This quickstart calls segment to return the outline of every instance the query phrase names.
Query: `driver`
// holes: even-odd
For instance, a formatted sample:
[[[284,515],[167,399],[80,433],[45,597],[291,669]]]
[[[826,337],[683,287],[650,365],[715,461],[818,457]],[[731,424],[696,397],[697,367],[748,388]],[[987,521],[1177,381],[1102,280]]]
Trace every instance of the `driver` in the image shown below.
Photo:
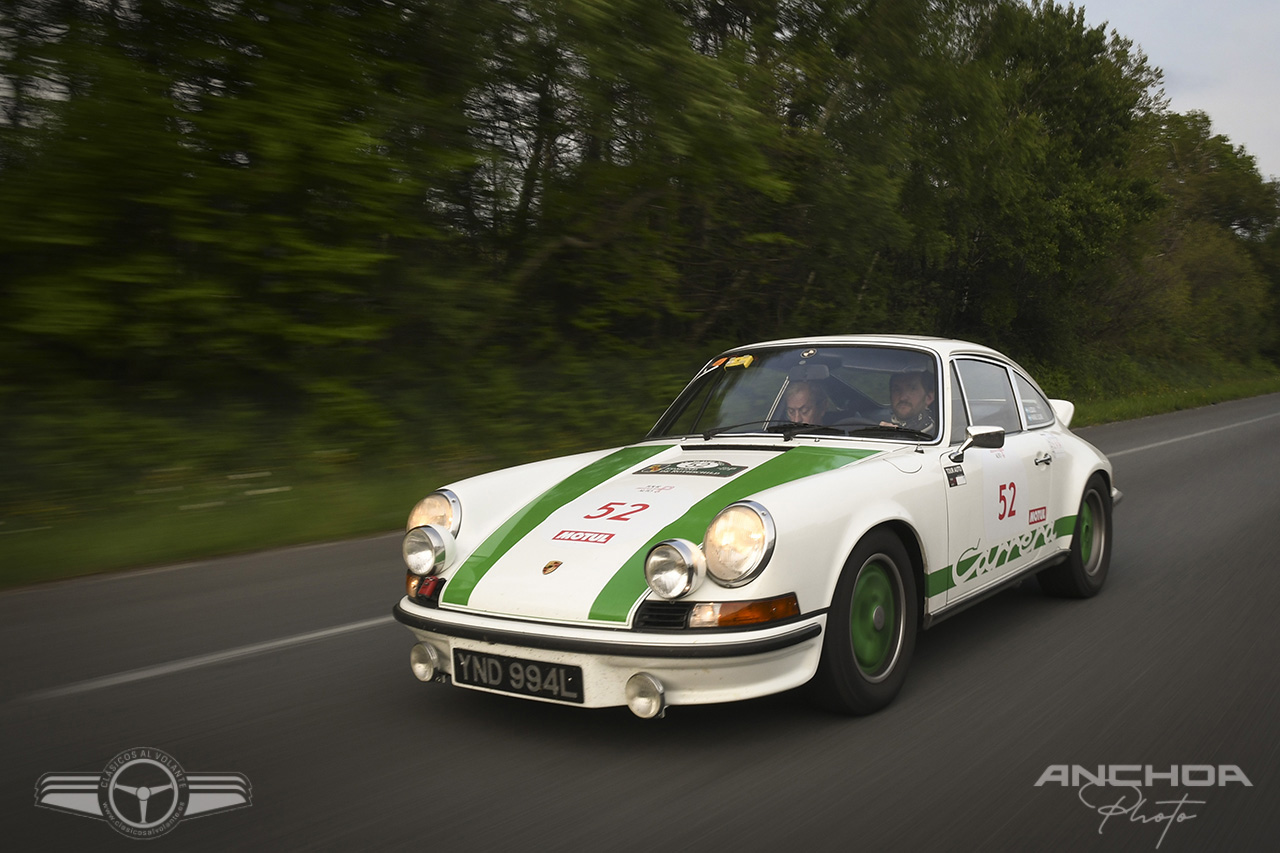
[[[823,424],[829,402],[825,391],[816,383],[808,381],[791,383],[785,395],[786,414],[789,421],[795,423],[819,425]]]
[[[936,422],[929,408],[935,399],[934,381],[932,374],[924,371],[912,371],[908,370],[893,374],[890,380],[891,418],[890,422],[881,422],[885,426],[895,426],[933,435],[936,431]]]

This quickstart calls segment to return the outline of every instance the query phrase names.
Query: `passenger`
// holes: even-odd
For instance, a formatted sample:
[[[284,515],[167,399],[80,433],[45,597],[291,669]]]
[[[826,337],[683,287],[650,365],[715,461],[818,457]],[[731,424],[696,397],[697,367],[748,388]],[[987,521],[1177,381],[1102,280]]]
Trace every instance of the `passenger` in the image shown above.
[[[785,395],[786,416],[793,423],[820,425],[824,423],[829,402],[825,391],[815,383],[807,381],[791,383]]]
[[[933,376],[930,372],[908,370],[893,374],[890,380],[891,418],[890,422],[881,422],[885,426],[894,426],[913,430],[930,435],[936,434],[936,422],[930,408],[936,396]]]

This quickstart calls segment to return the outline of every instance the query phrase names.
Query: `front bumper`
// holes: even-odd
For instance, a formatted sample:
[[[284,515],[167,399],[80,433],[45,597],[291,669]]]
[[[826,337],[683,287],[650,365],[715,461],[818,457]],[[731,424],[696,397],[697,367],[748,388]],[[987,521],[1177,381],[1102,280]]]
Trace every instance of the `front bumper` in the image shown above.
[[[581,666],[583,677],[583,707],[626,706],[626,682],[636,673],[647,672],[663,684],[667,705],[701,704],[734,701],[781,692],[805,684],[818,669],[825,613],[778,625],[747,630],[664,632],[642,632],[532,623],[422,607],[404,598],[393,608],[394,617],[409,628],[419,643],[428,644],[436,651],[442,675],[437,680],[451,680],[455,649],[516,658],[556,665]],[[556,701],[540,697],[502,693],[536,701]],[[458,684],[482,691],[485,687]]]

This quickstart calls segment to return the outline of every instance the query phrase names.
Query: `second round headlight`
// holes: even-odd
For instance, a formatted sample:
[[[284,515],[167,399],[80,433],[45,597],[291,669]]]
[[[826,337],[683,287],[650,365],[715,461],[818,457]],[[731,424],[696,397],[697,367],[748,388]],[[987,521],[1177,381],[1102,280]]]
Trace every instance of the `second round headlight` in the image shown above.
[[[461,506],[458,497],[449,489],[440,489],[424,498],[415,505],[411,512],[405,530],[408,530],[432,523],[457,537],[460,528],[461,516]]]
[[[719,513],[707,528],[704,543],[708,572],[715,581],[726,587],[740,586],[754,579],[767,564],[774,548],[775,530],[772,518],[764,507],[752,501],[745,501],[727,507]]]
[[[650,589],[663,599],[675,599],[689,594],[697,588],[706,572],[706,561],[700,549],[693,543],[680,539],[670,539],[657,544],[649,551],[645,561],[645,576]]]

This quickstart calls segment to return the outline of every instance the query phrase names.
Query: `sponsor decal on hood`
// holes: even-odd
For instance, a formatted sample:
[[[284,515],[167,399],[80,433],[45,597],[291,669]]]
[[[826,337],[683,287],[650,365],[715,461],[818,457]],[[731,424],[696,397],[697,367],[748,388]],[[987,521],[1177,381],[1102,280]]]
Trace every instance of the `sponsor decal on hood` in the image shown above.
[[[720,448],[710,457],[670,446],[648,445],[621,449],[591,464],[540,495],[509,519],[470,555],[446,585],[440,606],[566,622],[622,624],[647,591],[643,568],[645,555],[656,542],[677,537],[700,543],[710,521],[725,506],[775,486],[856,462],[878,451],[858,448],[801,445],[773,450]],[[551,561],[561,562],[554,574],[544,574],[541,569]]]
[[[662,474],[725,477],[730,477],[746,469],[747,466],[737,465],[731,465],[723,461],[713,460],[695,459],[673,463],[649,465],[635,472],[637,474]]]

